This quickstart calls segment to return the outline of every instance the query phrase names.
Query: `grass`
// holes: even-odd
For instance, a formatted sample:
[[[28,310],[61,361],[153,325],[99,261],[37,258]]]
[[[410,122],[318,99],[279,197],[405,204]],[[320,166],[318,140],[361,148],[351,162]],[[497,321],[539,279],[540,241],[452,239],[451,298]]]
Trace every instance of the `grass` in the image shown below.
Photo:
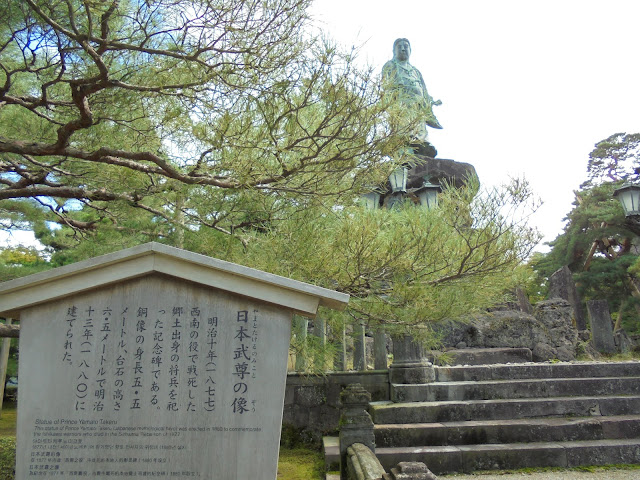
[[[14,480],[15,470],[16,431],[17,417],[17,405],[13,402],[5,401],[2,406],[2,410],[0,413],[0,480]]]
[[[15,403],[11,402],[5,401],[2,406],[2,410],[0,413],[0,439],[7,436],[11,437],[15,437],[16,433],[17,415],[17,408]]]
[[[277,480],[320,480],[324,479],[324,461],[320,452],[303,448],[297,448],[295,449],[281,449],[279,458]]]
[[[15,437],[5,436],[0,438],[0,480],[14,480],[15,472],[15,450],[16,446],[15,441]]]

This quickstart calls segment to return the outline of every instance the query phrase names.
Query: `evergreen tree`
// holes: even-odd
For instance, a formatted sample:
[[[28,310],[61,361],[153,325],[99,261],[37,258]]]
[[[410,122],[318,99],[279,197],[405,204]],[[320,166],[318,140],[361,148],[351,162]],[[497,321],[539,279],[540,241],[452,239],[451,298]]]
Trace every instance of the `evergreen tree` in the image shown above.
[[[613,196],[614,191],[625,181],[637,181],[640,164],[639,148],[640,144],[640,134],[617,133],[596,144],[590,155],[587,168],[588,179],[575,194],[574,207],[566,218],[567,223],[563,233],[550,243],[552,249],[548,254],[538,257],[533,261],[534,267],[543,277],[547,277],[566,264],[573,273],[583,300],[606,299],[619,322],[628,331],[634,332],[640,330],[640,284],[636,275],[639,243],[633,223],[627,220],[619,203]]]
[[[231,235],[278,219],[285,205],[303,207],[309,197],[322,196],[333,204],[394,166],[384,163],[388,153],[396,149],[394,137],[389,137],[383,115],[385,108],[370,70],[355,68],[352,53],[341,51],[313,31],[306,13],[310,0],[155,0],[151,1],[7,0],[0,9],[0,71],[0,214],[3,226],[33,228],[44,235],[41,222],[54,222],[79,232],[92,231],[108,223],[125,229],[133,207],[156,226],[145,230],[152,237],[163,238],[179,229],[208,228]]]

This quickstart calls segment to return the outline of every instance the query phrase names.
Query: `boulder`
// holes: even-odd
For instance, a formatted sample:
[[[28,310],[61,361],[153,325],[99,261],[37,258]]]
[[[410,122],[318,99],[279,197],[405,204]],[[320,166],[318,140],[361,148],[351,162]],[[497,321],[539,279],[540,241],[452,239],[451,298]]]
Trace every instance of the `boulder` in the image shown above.
[[[416,155],[419,160],[419,164],[409,170],[408,175],[407,188],[417,188],[421,187],[424,180],[423,176],[427,175],[431,183],[443,185],[449,184],[459,188],[463,187],[468,180],[473,177],[478,177],[475,168],[470,164],[447,159],[438,159],[420,155]]]
[[[622,329],[618,329],[614,334],[614,343],[619,354],[620,353],[627,353],[634,350],[634,348],[636,345],[634,341],[627,335],[626,331]]]
[[[582,306],[582,302],[578,292],[570,270],[567,266],[563,266],[551,275],[549,279],[549,298],[561,298],[568,301],[573,307],[574,311],[576,324],[579,330],[583,330],[587,328],[586,319]]]
[[[444,347],[454,347],[463,344],[470,348],[502,348],[506,347],[531,349],[534,362],[554,359],[570,361],[575,359],[578,342],[578,331],[573,324],[573,309],[567,301],[558,298],[537,303],[531,314],[516,310],[503,310],[495,311],[479,316],[468,322],[443,321],[436,325],[435,329],[441,336]]]
[[[430,182],[434,184],[445,185],[451,185],[457,188],[462,188],[470,178],[477,177],[475,168],[470,164],[447,159],[438,159],[418,154],[416,165],[409,169],[407,180],[407,189],[412,190],[418,189],[422,187],[424,182],[424,177],[427,176]],[[391,188],[388,181],[383,196],[387,196],[391,194]]]

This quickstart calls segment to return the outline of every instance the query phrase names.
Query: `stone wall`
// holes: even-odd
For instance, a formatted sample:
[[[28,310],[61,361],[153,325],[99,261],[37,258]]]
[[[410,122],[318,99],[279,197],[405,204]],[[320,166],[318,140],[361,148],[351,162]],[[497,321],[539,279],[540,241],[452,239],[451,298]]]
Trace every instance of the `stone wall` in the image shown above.
[[[373,401],[390,400],[388,371],[369,371],[365,372],[351,372],[329,373],[325,377],[311,376],[295,373],[288,373],[287,378],[283,417],[283,426],[299,430],[305,438],[311,441],[320,441],[321,434],[337,431],[340,415],[340,393],[347,385],[358,383],[370,393]]]

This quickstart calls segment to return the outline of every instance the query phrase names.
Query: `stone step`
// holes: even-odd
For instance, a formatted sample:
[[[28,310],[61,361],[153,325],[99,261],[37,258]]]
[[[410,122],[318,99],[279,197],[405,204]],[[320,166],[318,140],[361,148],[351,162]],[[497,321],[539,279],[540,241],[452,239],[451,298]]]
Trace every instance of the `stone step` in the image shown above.
[[[532,351],[528,348],[465,348],[463,349],[454,349],[444,352],[448,360],[451,365],[479,365],[494,364],[523,363],[532,361]],[[437,363],[442,354],[439,352],[428,352],[427,357],[432,363]]]
[[[389,469],[401,461],[415,461],[424,462],[434,474],[458,472],[470,472],[478,470],[515,469],[523,468],[554,467],[570,468],[585,465],[634,464],[640,463],[640,438],[633,439],[616,439],[563,442],[542,442],[507,444],[492,444],[449,446],[431,446],[376,448],[376,455],[385,469]]]
[[[613,439],[632,438],[640,436],[640,415],[624,415],[626,416],[571,418],[559,418],[521,419],[432,423],[374,425],[376,447],[405,447],[417,445],[445,445],[492,444],[534,442],[556,442],[582,440]]]
[[[561,397],[456,401],[399,403],[383,402],[372,403],[369,410],[375,424],[424,423],[483,420],[497,420],[567,416],[586,417],[591,416],[640,415],[640,395],[612,395],[610,396]]]
[[[323,448],[325,460],[325,471],[340,470],[340,460],[339,437],[331,436],[324,436],[322,440],[323,442]]]
[[[436,382],[424,384],[391,384],[391,400],[398,402],[422,402],[502,399],[537,398],[568,396],[595,395],[629,395],[640,394],[640,377],[602,377],[598,378],[556,378],[505,380],[470,381],[456,382]]]
[[[533,363],[502,365],[462,365],[443,367],[435,367],[436,381],[480,381],[513,379],[570,378],[623,377],[629,376],[640,377],[640,361],[629,361],[627,362],[590,362],[568,363]]]

